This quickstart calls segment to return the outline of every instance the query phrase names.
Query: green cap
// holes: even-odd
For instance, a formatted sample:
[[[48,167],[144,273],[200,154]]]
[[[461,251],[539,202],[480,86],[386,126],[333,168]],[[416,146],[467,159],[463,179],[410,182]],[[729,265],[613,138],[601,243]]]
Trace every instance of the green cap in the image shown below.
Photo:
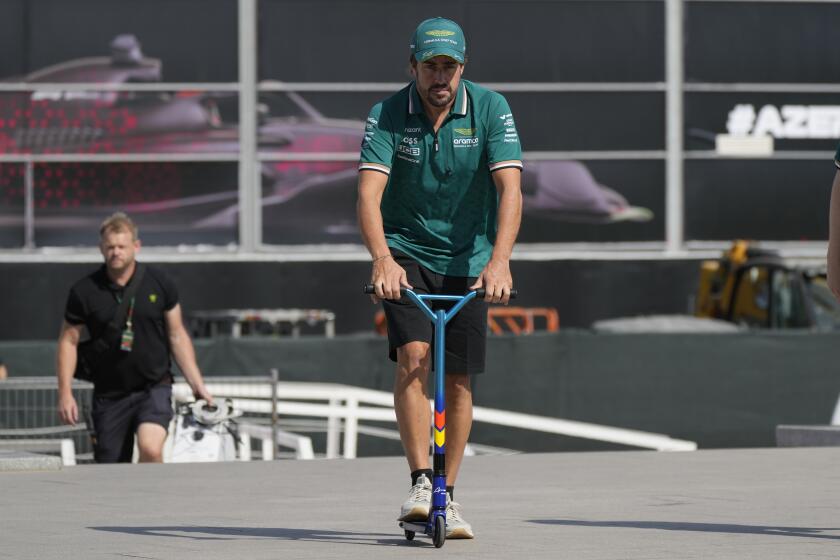
[[[449,57],[462,64],[466,63],[465,58],[466,47],[464,34],[458,24],[448,19],[437,17],[422,21],[414,33],[411,45],[411,53],[418,62],[422,62],[430,58],[441,55]]]

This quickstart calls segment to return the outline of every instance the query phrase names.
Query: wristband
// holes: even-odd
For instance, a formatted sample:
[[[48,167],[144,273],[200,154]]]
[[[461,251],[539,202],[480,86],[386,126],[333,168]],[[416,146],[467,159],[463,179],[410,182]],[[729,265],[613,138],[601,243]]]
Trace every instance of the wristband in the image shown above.
[[[375,258],[372,260],[372,264],[377,262],[378,261],[391,256],[390,254],[386,254]]]

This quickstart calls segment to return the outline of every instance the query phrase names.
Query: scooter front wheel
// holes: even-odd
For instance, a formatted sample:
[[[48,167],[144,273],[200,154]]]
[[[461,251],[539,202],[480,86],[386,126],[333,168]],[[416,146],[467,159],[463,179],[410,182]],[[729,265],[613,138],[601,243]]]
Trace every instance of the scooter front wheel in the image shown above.
[[[407,530],[407,528],[404,532],[406,540],[411,541],[414,539],[415,535],[415,531]]]
[[[445,520],[444,516],[440,515],[435,518],[433,533],[433,538],[434,546],[438,548],[442,547],[445,541],[446,535],[446,531]]]

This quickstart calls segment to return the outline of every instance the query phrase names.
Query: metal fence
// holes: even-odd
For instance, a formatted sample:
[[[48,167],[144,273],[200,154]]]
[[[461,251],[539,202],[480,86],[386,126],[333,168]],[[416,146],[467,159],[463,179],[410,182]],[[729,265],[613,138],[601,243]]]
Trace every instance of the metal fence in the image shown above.
[[[16,449],[61,455],[66,465],[78,462],[92,462],[93,457],[89,426],[91,425],[90,414],[92,403],[93,385],[87,382],[73,381],[72,391],[79,408],[79,423],[74,426],[62,425],[57,413],[57,380],[53,377],[30,377],[19,379],[0,380],[0,449]]]
[[[393,407],[393,397],[390,393],[331,383],[279,382],[275,371],[271,377],[211,377],[206,379],[207,386],[217,399],[231,398],[236,409],[244,413],[239,422],[242,439],[238,456],[239,460],[252,460],[251,440],[260,441],[259,456],[265,460],[284,458],[311,459],[317,456],[328,458],[356,458],[359,434],[383,440],[399,440],[398,432],[386,426],[396,422]],[[61,454],[65,466],[92,461],[93,456],[89,429],[93,387],[90,383],[73,381],[73,393],[79,406],[81,421],[75,426],[62,425],[57,415],[57,383],[52,376],[0,381],[0,448]],[[558,434],[663,451],[686,451],[696,449],[696,443],[672,438],[666,435],[480,407],[474,407],[474,421],[552,434]],[[467,455],[509,453],[515,451],[471,442],[466,451]],[[192,401],[191,389],[183,380],[178,380],[173,387],[173,402]],[[315,452],[312,438],[301,433],[321,434],[317,444],[323,444],[323,451]]]
[[[325,421],[327,430],[323,458],[357,458],[358,436],[364,434],[386,439],[399,438],[397,431],[368,424],[372,422],[388,425],[396,423],[392,393],[333,383],[288,382],[272,381],[257,377],[213,377],[205,379],[208,390],[217,398],[231,398],[235,407],[249,416],[273,416],[281,427],[292,427],[287,422],[303,419]],[[697,449],[697,443],[678,439],[662,434],[476,406],[473,410],[473,421],[520,429],[587,439],[661,451],[692,451]],[[470,443],[466,454],[487,453],[508,453],[514,451]],[[175,400],[185,400],[189,395],[189,387],[183,382],[172,387]],[[273,441],[282,442],[276,435]]]

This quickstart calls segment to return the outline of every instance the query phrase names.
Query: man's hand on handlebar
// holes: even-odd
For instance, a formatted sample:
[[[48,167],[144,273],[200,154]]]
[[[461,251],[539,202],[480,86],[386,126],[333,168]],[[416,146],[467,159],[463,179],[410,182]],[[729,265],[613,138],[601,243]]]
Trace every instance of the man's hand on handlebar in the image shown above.
[[[484,301],[491,303],[497,303],[508,304],[511,294],[512,285],[513,283],[508,261],[497,260],[491,259],[479,275],[477,281],[468,289],[475,290],[481,288],[485,288],[485,294]]]
[[[390,255],[374,261],[371,277],[371,283],[375,289],[375,294],[370,297],[375,304],[382,299],[388,299],[397,300],[401,298],[400,287],[411,289],[414,288],[408,283],[406,272],[402,267],[398,265]]]

